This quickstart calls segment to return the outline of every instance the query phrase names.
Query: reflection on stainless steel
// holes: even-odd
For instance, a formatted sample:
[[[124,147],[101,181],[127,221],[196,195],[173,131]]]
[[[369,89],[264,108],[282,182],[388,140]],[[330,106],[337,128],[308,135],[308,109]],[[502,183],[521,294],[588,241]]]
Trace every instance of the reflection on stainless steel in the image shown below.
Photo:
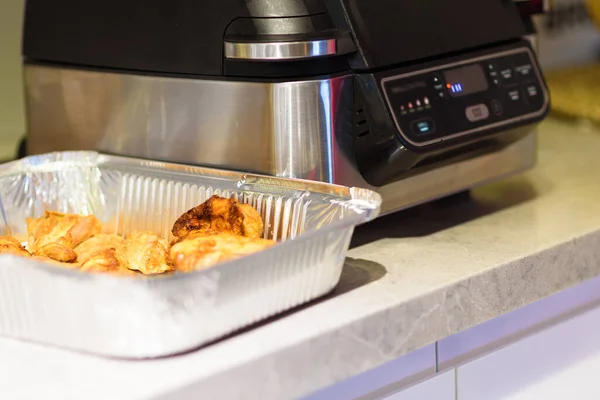
[[[32,65],[25,65],[25,75],[29,153],[34,154],[64,150],[97,150],[109,153],[267,174],[281,177],[307,179],[358,187],[370,188],[353,166],[352,155],[347,153],[353,88],[351,75],[327,79],[277,83],[265,83],[199,80],[88,71]],[[475,186],[529,168],[535,162],[535,138],[531,136],[504,150],[440,168],[376,189],[384,197],[383,212],[400,209]]]
[[[322,80],[281,83],[277,84],[180,79],[71,70],[27,65],[25,69],[29,147],[30,154],[59,150],[99,150],[110,153],[185,163],[224,167],[235,170],[256,172],[272,175],[332,182],[331,168],[333,127],[339,118],[348,118],[350,111],[339,98],[351,96],[351,77],[347,76]]]
[[[225,57],[231,59],[262,60],[278,60],[303,59],[337,55],[337,44],[335,39],[324,39],[322,40],[287,42],[254,43],[232,42],[224,42]]]

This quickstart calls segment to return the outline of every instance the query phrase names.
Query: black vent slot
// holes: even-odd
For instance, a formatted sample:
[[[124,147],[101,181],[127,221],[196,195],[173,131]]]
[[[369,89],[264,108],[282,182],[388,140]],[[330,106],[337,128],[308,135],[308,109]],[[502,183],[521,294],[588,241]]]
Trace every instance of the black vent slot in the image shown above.
[[[370,132],[369,124],[365,110],[362,108],[358,108],[355,113],[355,127],[356,137],[363,137],[369,134]]]

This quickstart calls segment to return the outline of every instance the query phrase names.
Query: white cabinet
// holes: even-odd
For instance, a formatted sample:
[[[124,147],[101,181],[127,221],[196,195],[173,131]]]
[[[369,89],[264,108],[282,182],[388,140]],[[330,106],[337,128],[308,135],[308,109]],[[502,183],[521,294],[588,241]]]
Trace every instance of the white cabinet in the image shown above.
[[[578,286],[519,310],[442,340],[436,346],[431,345],[322,391],[303,400],[531,400],[563,399],[586,400],[600,400],[600,394],[600,299],[599,277],[587,284]],[[435,374],[437,360],[437,368],[448,368],[443,373]],[[566,319],[568,315],[572,315],[583,310],[588,310]],[[413,382],[422,382],[408,388]],[[468,359],[473,361],[460,365]]]
[[[451,370],[440,374],[424,382],[411,387],[402,391],[383,398],[382,400],[456,400],[455,395],[455,371]]]
[[[432,344],[403,356],[397,359],[363,373],[306,397],[302,400],[328,400],[381,399],[386,396],[423,379],[436,376],[436,366],[435,345]]]
[[[560,399],[595,400],[600,399],[600,381],[597,377],[600,368],[600,307],[592,310],[527,337],[456,369],[457,400],[531,400],[555,398]]]

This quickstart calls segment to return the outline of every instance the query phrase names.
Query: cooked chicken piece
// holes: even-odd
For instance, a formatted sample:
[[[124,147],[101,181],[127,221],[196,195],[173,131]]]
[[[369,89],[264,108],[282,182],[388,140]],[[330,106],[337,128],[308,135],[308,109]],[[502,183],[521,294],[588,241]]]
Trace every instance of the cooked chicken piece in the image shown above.
[[[44,258],[44,257],[61,262],[69,263],[76,262],[77,256],[74,250],[70,248],[71,247],[62,243],[65,243],[60,241],[58,242],[49,243],[41,247],[38,247],[34,254],[35,255]]]
[[[128,269],[129,265],[127,260],[120,251],[113,248],[107,248],[94,253],[90,254],[86,262],[82,264],[81,269],[83,271],[89,272],[106,273],[121,275],[135,275],[136,273]]]
[[[209,235],[201,231],[199,232],[193,232],[171,247],[170,252],[170,256],[177,271],[186,272],[208,268],[220,262],[234,259],[260,251],[273,245],[277,242],[260,238],[251,238],[233,234],[228,232],[224,233]]]
[[[128,268],[132,270],[136,270],[146,274],[158,274],[174,270],[168,263],[167,258],[168,258],[167,243],[152,232],[138,232],[127,237],[123,246],[123,254],[129,264]]]
[[[41,256],[33,256],[32,258],[35,260],[41,261],[47,263],[57,266],[70,269],[75,269],[79,267],[80,265],[79,263],[71,262],[63,262],[57,261],[53,259]]]
[[[109,249],[115,249],[121,251],[124,244],[125,240],[122,236],[114,234],[109,234],[99,233],[79,244],[74,250],[77,255],[77,262],[81,263],[82,265],[88,261],[92,255],[101,251]]]
[[[28,238],[28,245],[34,253],[38,248],[50,243],[58,243],[74,247],[85,240],[100,232],[102,225],[96,217],[92,216],[82,216],[74,214],[66,214],[50,211],[46,211],[44,216],[36,219],[30,218],[27,219]]]
[[[173,235],[177,238],[183,238],[193,231],[214,232],[214,233],[227,232],[252,238],[260,238],[263,234],[264,225],[261,216],[256,209],[249,205],[241,203],[234,199],[223,198],[215,195],[200,205],[191,209],[179,217],[175,223],[172,230]]]
[[[44,216],[36,219],[30,218],[27,219],[28,240],[28,249],[35,255],[48,257],[61,262],[71,262],[76,260],[77,256],[72,249],[85,240],[100,232],[102,225],[96,217],[92,216],[83,216],[72,214],[66,214],[50,211],[46,211]]]
[[[92,254],[90,254],[88,260],[84,263],[72,262],[74,263],[61,262],[50,258],[38,256],[34,256],[33,259],[37,260],[63,268],[74,269],[80,268],[83,271],[97,273],[107,273],[121,275],[134,275],[137,273],[128,269],[127,270],[128,261],[116,250],[111,248],[107,248]]]
[[[22,246],[21,242],[15,238],[11,236],[0,236],[0,245],[1,245]]]
[[[21,245],[21,244],[18,240],[12,237],[8,236],[0,236],[0,254],[6,253],[28,257],[32,255]]]

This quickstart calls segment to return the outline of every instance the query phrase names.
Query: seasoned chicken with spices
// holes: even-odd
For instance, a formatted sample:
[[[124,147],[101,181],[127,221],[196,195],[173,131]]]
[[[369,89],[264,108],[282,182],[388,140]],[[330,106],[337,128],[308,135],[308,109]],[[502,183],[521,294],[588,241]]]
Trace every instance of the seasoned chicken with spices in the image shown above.
[[[57,261],[53,259],[41,256],[33,256],[32,259],[46,263],[56,266],[69,269],[76,269],[80,267],[80,264],[75,262],[65,262]]]
[[[83,216],[72,214],[67,214],[50,211],[46,211],[43,217],[37,218],[28,218],[26,222],[28,234],[28,249],[34,255],[46,257],[63,262],[73,262],[77,259],[77,255],[73,249],[83,241],[100,232],[102,228],[100,221],[95,216]]]
[[[236,200],[231,198],[223,198],[215,195],[200,205],[191,209],[179,217],[174,224],[172,231],[173,235],[177,238],[182,238],[186,236],[191,232],[197,232],[216,233],[229,232],[233,234],[253,238],[259,238],[263,236],[264,224],[262,218],[258,211],[250,205],[240,203]]]
[[[120,275],[155,275],[174,271],[185,272],[207,268],[222,262],[242,257],[262,250],[274,245],[275,241],[263,239],[264,223],[258,211],[249,205],[240,203],[235,199],[213,196],[205,202],[181,215],[171,229],[175,238],[171,246],[154,232],[134,232],[125,237],[115,234],[101,233],[103,226],[95,216],[84,216],[48,211],[40,218],[29,218],[26,222],[28,238],[27,248],[23,247],[19,241],[12,237],[0,237],[0,253],[10,253],[26,256],[58,266],[92,272]]]
[[[74,250],[77,255],[77,262],[84,264],[96,253],[109,249],[113,249],[121,251],[126,240],[121,235],[99,233],[100,234],[95,235],[78,245]]]
[[[168,259],[167,243],[152,232],[136,232],[127,237],[123,246],[123,254],[129,263],[128,269],[140,271],[145,274],[158,274],[174,270],[169,264]]]
[[[90,255],[87,260],[81,266],[81,270],[87,272],[108,273],[122,275],[133,275],[137,274],[129,269],[129,262],[120,251],[114,248],[106,248]]]
[[[12,237],[8,236],[0,236],[0,254],[11,254],[28,257],[32,255],[22,246],[22,244],[18,240]]]
[[[193,232],[177,243],[173,244],[170,250],[170,256],[177,271],[186,272],[208,268],[218,263],[242,257],[265,249],[274,245],[275,241],[258,238],[251,238],[233,234],[229,232],[208,235],[201,231],[199,232]]]

